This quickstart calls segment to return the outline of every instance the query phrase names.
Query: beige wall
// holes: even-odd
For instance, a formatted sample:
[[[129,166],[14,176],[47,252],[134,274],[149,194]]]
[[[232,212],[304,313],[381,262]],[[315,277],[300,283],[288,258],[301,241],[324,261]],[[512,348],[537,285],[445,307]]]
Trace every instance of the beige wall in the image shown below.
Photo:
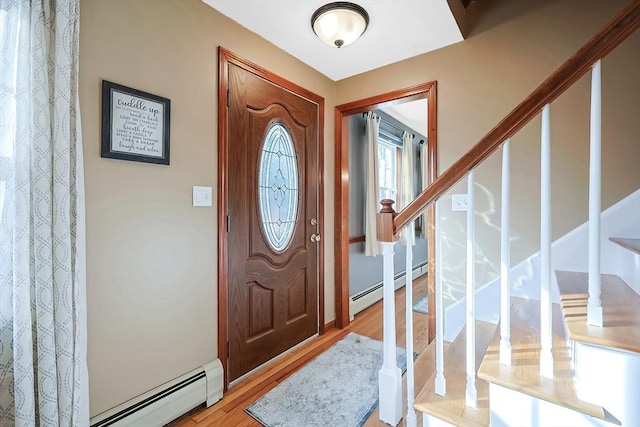
[[[438,139],[439,171],[443,171],[483,136],[622,8],[628,1],[591,0],[578,4],[574,1],[506,1],[482,0],[472,4],[470,11],[476,26],[464,42],[338,82],[336,96],[339,104],[433,80],[438,84]],[[640,149],[640,31],[603,61],[603,210],[640,187],[640,174],[637,167]],[[553,209],[553,239],[561,236],[587,219],[588,142],[589,138],[589,78],[584,78],[551,106]],[[539,116],[512,140],[512,266],[539,250],[540,120]],[[476,171],[476,234],[479,238],[477,266],[478,286],[495,278],[499,270],[500,158],[498,152]],[[466,227],[466,214],[450,211],[450,198],[445,198],[443,205],[445,294],[451,302],[464,296]],[[466,183],[453,189],[457,193],[466,193]]]
[[[197,0],[81,0],[80,75],[87,200],[87,281],[91,414],[95,415],[193,369],[217,356],[217,233],[216,208],[195,208],[190,205],[192,185],[212,186],[216,201],[217,170],[217,46],[222,46],[316,93],[325,98],[325,159],[327,188],[333,188],[333,82]],[[163,166],[100,158],[100,79],[105,79],[171,99],[171,165]],[[333,319],[333,236],[325,234],[327,272],[326,322]],[[325,227],[333,230],[333,191],[326,194]]]
[[[333,106],[427,81],[438,80],[438,126],[440,171],[451,164],[624,5],[625,1],[591,0],[588,8],[571,1],[508,0],[503,6],[492,0],[475,1],[472,7],[485,7],[470,22],[478,22],[468,41],[361,75],[335,83],[196,0],[81,0],[81,98],[87,194],[88,308],[91,415],[100,413],[217,357],[216,208],[191,208],[191,186],[203,185],[217,187],[217,49],[220,45],[320,95],[325,98],[325,321],[333,320],[333,228]],[[170,167],[99,158],[100,82],[102,78],[172,99]],[[640,175],[635,164],[640,157],[640,89],[638,84],[640,33],[605,62],[605,128],[603,208],[640,187]],[[575,183],[585,180],[588,103],[585,81],[553,107],[554,177],[565,176],[569,181],[554,192],[553,205],[560,215],[554,222],[554,236],[559,236],[586,218],[586,192]],[[514,184],[521,187],[512,197],[519,208],[513,216],[515,263],[538,249],[538,129],[530,125],[514,142]],[[489,278],[496,262],[495,226],[499,218],[495,159],[477,173],[487,191],[478,196],[486,225],[478,228],[483,240],[480,250],[486,255],[481,274]],[[465,217],[445,211],[451,252],[464,240],[460,231]],[[461,271],[451,264],[452,275],[450,281],[457,281]],[[632,74],[637,77],[634,86],[627,85]]]

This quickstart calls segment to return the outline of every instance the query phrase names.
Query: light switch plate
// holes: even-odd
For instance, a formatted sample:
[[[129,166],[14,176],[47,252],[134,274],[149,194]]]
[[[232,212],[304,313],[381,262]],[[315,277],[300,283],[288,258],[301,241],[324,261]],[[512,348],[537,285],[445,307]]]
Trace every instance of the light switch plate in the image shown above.
[[[452,197],[452,211],[455,211],[464,212],[468,211],[468,201],[467,194],[453,194]]]
[[[193,186],[193,207],[212,207],[212,187]]]

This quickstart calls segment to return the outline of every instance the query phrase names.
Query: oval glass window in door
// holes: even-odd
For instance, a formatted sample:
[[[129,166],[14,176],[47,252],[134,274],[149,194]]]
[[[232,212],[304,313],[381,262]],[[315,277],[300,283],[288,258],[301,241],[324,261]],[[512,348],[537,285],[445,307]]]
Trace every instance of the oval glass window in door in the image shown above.
[[[262,145],[258,170],[258,207],[261,225],[268,244],[274,251],[281,252],[287,247],[293,236],[297,214],[298,204],[298,171],[297,160],[292,139],[287,129],[280,123],[273,123],[268,129]]]

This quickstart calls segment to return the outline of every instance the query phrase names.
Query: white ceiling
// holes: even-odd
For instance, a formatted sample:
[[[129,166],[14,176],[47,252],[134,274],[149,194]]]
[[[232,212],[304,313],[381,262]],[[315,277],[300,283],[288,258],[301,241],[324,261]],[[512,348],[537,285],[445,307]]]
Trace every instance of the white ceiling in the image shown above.
[[[428,107],[426,98],[414,101],[396,104],[391,107],[384,108],[383,111],[415,131],[427,137],[427,109]]]
[[[315,10],[331,0],[201,0],[212,7],[335,81],[339,80],[455,43],[464,40],[446,0],[353,0],[367,11],[370,17],[369,27],[361,38],[351,45],[339,49],[325,44],[316,37],[311,27],[310,20]]]

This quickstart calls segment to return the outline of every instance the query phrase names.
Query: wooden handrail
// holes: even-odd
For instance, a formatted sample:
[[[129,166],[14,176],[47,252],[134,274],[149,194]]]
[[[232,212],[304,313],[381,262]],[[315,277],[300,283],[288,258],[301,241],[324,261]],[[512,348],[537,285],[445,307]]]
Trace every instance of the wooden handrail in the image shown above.
[[[498,149],[505,140],[511,137],[538,114],[544,105],[549,104],[586,73],[595,62],[608,54],[640,27],[640,0],[633,0],[615,17],[536,89],[484,137],[466,153],[454,163],[408,205],[393,218],[394,234],[419,216],[423,210],[440,197],[471,170]]]

